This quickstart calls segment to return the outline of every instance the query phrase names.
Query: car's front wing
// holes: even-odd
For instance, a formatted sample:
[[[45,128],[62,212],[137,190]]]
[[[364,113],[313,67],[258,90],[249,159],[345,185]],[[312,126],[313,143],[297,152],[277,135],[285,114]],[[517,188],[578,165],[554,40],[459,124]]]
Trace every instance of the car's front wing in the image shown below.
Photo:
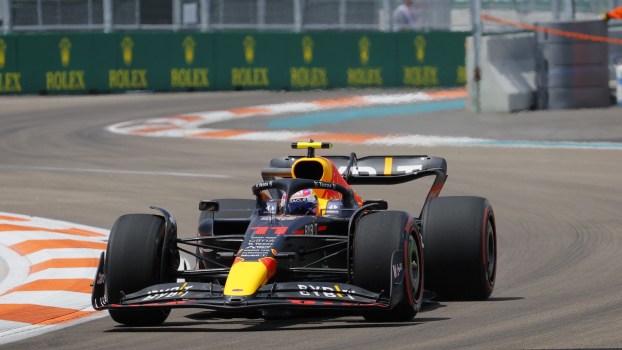
[[[193,282],[184,282],[155,285],[130,294],[124,295],[118,303],[109,303],[104,293],[103,285],[95,284],[92,299],[93,307],[98,310],[105,309],[115,309],[144,307],[167,308],[200,308],[236,310],[274,308],[306,308],[310,307],[328,309],[342,308],[355,309],[363,309],[376,308],[385,309],[389,307],[389,298],[381,294],[373,293],[352,285],[341,283],[317,282],[289,282],[275,283],[261,287],[253,296],[244,297],[234,296],[225,296],[223,286],[211,283]]]

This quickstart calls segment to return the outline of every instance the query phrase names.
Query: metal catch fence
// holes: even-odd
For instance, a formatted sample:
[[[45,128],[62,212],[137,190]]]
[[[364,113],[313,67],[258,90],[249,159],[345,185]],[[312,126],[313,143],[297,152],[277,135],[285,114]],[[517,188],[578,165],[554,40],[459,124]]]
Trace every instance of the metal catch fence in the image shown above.
[[[404,0],[0,0],[0,28],[4,32],[62,30],[102,31],[152,29],[171,30],[181,29],[203,31],[230,29],[280,30],[289,31],[318,30],[361,30],[384,31],[399,30],[393,14]],[[409,11],[415,23],[410,29],[423,31],[430,30],[468,31],[472,29],[471,7],[474,2],[481,3],[481,13],[516,22],[530,23],[563,19],[596,19],[609,9],[622,5],[622,0],[410,0],[412,4]],[[483,32],[492,32],[516,30],[499,24],[484,23]]]

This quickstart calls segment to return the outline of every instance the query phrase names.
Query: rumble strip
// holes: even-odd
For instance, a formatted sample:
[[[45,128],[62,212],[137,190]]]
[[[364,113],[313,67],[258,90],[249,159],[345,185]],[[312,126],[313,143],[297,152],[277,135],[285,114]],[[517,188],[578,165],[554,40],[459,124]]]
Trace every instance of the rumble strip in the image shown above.
[[[21,215],[0,212],[0,257],[7,266],[7,275],[0,283],[0,344],[15,341],[68,326],[84,320],[106,316],[93,310],[90,304],[91,286],[101,252],[106,249],[108,234],[106,230],[59,221]]]
[[[228,110],[213,111],[169,116],[158,118],[136,120],[112,125],[107,128],[110,132],[122,134],[158,137],[171,137],[182,138],[262,141],[312,139],[317,139],[347,143],[382,143],[393,138],[385,135],[336,133],[328,132],[317,132],[286,130],[245,130],[213,129],[208,126],[214,123],[253,117],[315,112],[339,109],[427,102],[446,100],[464,99],[467,95],[465,90],[443,90],[432,92],[420,92],[401,94],[371,95],[319,100],[307,102],[295,102],[276,104],[253,106]]]

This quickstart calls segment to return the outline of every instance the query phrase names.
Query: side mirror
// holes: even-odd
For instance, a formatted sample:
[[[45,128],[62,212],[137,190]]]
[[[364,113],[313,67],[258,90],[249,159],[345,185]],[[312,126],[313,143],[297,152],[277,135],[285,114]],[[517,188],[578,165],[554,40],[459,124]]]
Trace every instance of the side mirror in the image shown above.
[[[388,208],[388,204],[386,200],[365,200],[363,203],[363,205],[373,204],[374,205],[374,209],[383,210],[387,210]]]
[[[343,204],[341,200],[329,200],[326,206],[325,215],[339,215],[341,210],[342,208],[343,210]]]
[[[201,201],[199,204],[199,210],[202,211],[207,211],[214,212],[219,210],[219,203],[216,201]]]
[[[278,213],[279,207],[279,200],[274,199],[266,201],[266,211],[270,214],[276,215]]]

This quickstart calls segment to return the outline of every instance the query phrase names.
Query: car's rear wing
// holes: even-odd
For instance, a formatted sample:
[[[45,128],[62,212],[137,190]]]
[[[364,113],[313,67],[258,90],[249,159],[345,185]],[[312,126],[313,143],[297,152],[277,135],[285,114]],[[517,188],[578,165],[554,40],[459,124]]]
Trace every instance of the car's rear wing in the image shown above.
[[[333,162],[340,173],[349,184],[397,184],[411,181],[424,176],[440,174],[446,175],[447,171],[447,163],[444,158],[421,155],[407,156],[400,155],[396,156],[372,156],[357,158],[354,156],[322,156]],[[291,177],[291,168],[295,161],[305,157],[295,156],[273,158],[269,168],[262,169],[262,175],[265,179],[268,177]]]
[[[325,158],[331,160],[349,185],[387,185],[404,183],[423,177],[432,176],[436,177],[426,199],[426,205],[429,199],[437,197],[447,178],[447,161],[443,158],[424,155],[367,156],[358,159],[354,153],[349,156],[321,156]],[[299,159],[304,158],[300,156],[277,157],[271,160],[269,167],[262,170],[262,177],[266,180],[292,177],[291,172],[292,165]]]

